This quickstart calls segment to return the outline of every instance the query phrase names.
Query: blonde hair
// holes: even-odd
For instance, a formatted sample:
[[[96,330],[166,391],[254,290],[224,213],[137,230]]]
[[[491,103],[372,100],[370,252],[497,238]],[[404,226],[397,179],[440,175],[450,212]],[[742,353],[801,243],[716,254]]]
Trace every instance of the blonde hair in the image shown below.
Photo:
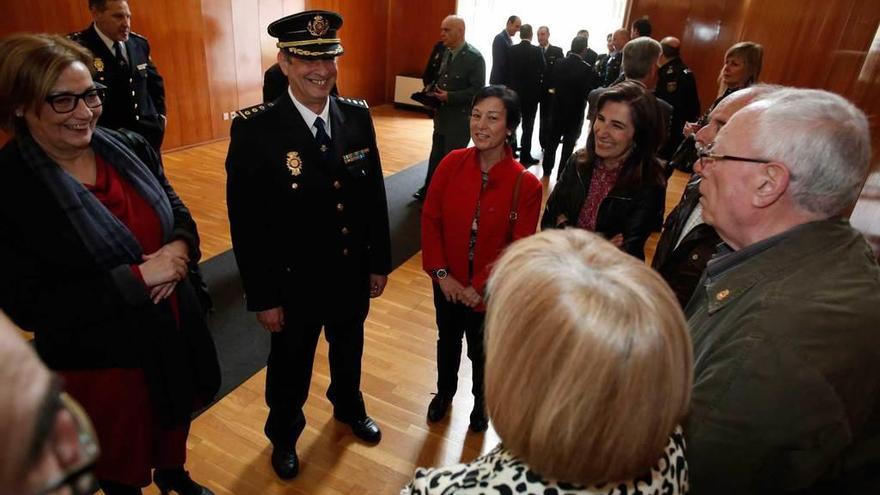
[[[504,446],[546,478],[587,485],[626,480],[645,474],[659,459],[672,431],[687,412],[692,384],[692,348],[685,321],[674,294],[657,273],[596,235],[580,229],[545,231],[512,244],[498,261],[488,283],[485,380],[487,409]]]
[[[16,111],[21,108],[28,108],[37,111],[41,106],[63,71],[75,62],[81,62],[91,71],[93,67],[93,57],[88,50],[76,43],[61,36],[48,34],[15,34],[0,41],[0,52],[3,56],[0,60],[0,129],[14,132],[24,123]]]
[[[748,41],[743,41],[733,45],[726,51],[724,59],[726,65],[727,58],[734,57],[739,58],[745,63],[749,77],[744,87],[748,87],[758,82],[762,68],[763,46],[757,43]],[[728,87],[723,81],[723,64],[718,76],[719,88],[718,96],[723,95],[727,91]]]

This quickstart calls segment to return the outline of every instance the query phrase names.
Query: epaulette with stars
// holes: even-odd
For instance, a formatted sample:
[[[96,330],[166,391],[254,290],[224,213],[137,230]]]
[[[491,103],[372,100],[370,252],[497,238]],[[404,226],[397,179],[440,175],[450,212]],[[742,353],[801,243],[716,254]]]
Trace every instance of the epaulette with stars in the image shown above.
[[[270,102],[258,105],[239,110],[234,113],[234,118],[240,118],[245,119],[252,118],[257,115],[274,106],[274,102]]]
[[[369,108],[368,104],[365,99],[350,98],[337,96],[337,101],[341,103],[345,103],[354,106],[367,109]]]

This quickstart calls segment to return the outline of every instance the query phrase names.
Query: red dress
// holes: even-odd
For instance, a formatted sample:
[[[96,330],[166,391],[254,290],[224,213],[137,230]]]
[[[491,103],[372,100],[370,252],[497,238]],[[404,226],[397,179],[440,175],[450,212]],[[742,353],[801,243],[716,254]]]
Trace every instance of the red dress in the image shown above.
[[[95,470],[96,478],[134,486],[145,486],[151,483],[150,469],[154,467],[169,468],[183,466],[186,456],[186,441],[189,425],[170,430],[159,427],[152,409],[146,379],[142,369],[115,369],[59,371],[65,382],[65,390],[83,406],[94,424],[100,445],[101,455]],[[112,167],[96,155],[97,175],[95,185],[85,185],[106,208],[129,229],[139,242],[144,253],[152,253],[162,247],[162,230],[157,214],[134,188]],[[177,318],[177,301],[174,293],[169,300]],[[140,271],[135,264],[131,269],[140,277]]]

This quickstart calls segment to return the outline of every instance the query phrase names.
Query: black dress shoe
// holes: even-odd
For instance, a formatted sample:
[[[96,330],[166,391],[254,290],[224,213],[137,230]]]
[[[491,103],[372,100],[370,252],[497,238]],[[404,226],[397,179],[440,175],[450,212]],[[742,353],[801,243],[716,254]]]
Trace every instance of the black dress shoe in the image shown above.
[[[444,419],[451,405],[451,398],[445,395],[437,393],[429,404],[427,416],[428,421],[433,422],[438,422]]]
[[[155,469],[153,476],[154,482],[159,489],[162,495],[166,495],[173,492],[179,495],[215,495],[210,490],[192,480],[188,472],[179,467],[175,469]]]
[[[485,432],[488,428],[488,420],[483,400],[475,399],[475,404],[470,416],[470,420],[469,429],[475,433]]]
[[[368,416],[363,417],[365,418],[349,422],[348,423],[351,428],[353,434],[358,438],[369,443],[378,443],[381,439],[381,431],[376,423]]]
[[[288,480],[296,477],[299,469],[299,462],[298,457],[294,448],[273,448],[271,459],[271,463],[275,472],[281,479]]]

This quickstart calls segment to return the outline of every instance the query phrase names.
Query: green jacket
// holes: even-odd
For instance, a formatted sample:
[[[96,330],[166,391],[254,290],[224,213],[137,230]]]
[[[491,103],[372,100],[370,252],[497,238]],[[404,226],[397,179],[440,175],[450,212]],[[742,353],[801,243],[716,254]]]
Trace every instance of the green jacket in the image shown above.
[[[738,264],[717,274],[724,260],[711,262],[686,309],[695,351],[695,378],[691,412],[686,427],[691,486],[694,494],[811,492],[820,493],[876,493],[880,485],[880,295],[880,270],[862,236],[841,219],[806,223],[787,232],[765,249],[746,256],[749,249],[729,255],[747,257]]]
[[[441,134],[452,134],[469,133],[468,126],[472,100],[477,91],[485,87],[485,62],[480,52],[469,43],[465,43],[459,52],[449,63],[445,74],[440,74],[437,84],[441,89],[448,91],[448,101],[437,109],[434,116],[435,130]]]

